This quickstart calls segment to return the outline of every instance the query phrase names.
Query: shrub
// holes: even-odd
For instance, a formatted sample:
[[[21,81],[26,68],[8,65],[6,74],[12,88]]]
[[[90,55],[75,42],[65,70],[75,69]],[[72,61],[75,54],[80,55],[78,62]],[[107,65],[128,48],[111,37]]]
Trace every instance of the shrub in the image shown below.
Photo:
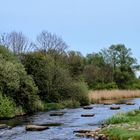
[[[80,105],[80,103],[78,101],[74,100],[66,100],[61,103],[64,107],[71,108],[79,107]]]
[[[39,52],[34,52],[36,53],[32,53],[25,55],[23,62],[23,63],[25,66],[28,73],[28,74],[32,75],[36,85],[38,86],[39,91],[39,95],[42,100],[46,102],[59,102],[64,99],[65,99],[65,95],[67,87],[71,82],[71,78],[67,69],[65,69],[59,66],[55,60],[46,54]]]
[[[97,83],[93,85],[92,84],[92,88],[96,90],[100,90],[107,89],[107,90],[118,89],[118,87],[116,83],[114,82],[110,83]]]
[[[6,48],[0,47],[0,91],[6,95],[8,97],[9,97],[15,101],[17,105],[22,106],[25,111],[30,112],[35,110],[40,107],[37,107],[35,102],[39,101],[39,97],[37,95],[38,89],[35,84],[31,76],[27,75],[27,74],[22,64],[15,60],[15,56],[9,51]]]
[[[1,92],[0,94],[0,118],[11,118],[15,116],[15,115],[19,113],[19,110],[16,106],[15,102],[13,100],[9,98],[4,95],[3,96]]]
[[[87,86],[85,82],[75,82],[73,83],[72,83],[68,92],[69,92],[70,96],[71,99],[74,100],[78,101],[80,104],[81,105],[85,105],[89,104],[88,90]]]

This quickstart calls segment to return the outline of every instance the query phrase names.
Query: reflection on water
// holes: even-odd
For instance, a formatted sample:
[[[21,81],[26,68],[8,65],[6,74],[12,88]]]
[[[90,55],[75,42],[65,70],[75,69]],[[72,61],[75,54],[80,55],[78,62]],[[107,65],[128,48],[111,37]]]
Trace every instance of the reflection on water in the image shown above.
[[[0,132],[0,140],[86,140],[86,138],[79,138],[74,136],[73,132],[74,130],[83,129],[88,129],[92,128],[93,129],[99,127],[104,120],[112,116],[114,114],[118,112],[122,112],[127,111],[134,109],[138,109],[140,105],[140,99],[138,98],[131,101],[135,103],[136,104],[132,106],[124,105],[118,105],[122,107],[121,108],[120,110],[111,110],[109,109],[111,105],[96,104],[90,106],[93,106],[93,109],[89,110],[84,110],[83,108],[71,109],[64,109],[59,111],[62,112],[67,112],[62,116],[50,116],[49,114],[55,111],[41,112],[37,113],[31,116],[17,117],[19,118],[8,120],[1,120],[0,123],[5,123],[11,126],[13,126],[9,129],[1,129]],[[59,123],[63,125],[50,127],[50,129],[39,132],[26,132],[25,127],[26,124],[46,124],[49,123]],[[86,117],[81,117],[81,114],[95,114],[95,116],[90,118]]]

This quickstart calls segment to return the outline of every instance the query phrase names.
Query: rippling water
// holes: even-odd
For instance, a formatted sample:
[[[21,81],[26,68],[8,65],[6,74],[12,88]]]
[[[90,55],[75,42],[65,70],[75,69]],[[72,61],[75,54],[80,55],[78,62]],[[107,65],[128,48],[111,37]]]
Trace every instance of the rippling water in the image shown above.
[[[124,105],[118,105],[122,107],[121,108],[120,110],[111,110],[109,109],[111,105],[106,105],[98,104],[90,105],[94,108],[90,110],[85,110],[82,108],[72,109],[68,109],[58,110],[61,112],[67,112],[62,116],[50,116],[49,114],[53,112],[55,111],[41,112],[37,113],[31,116],[27,116],[21,117],[15,119],[3,121],[0,121],[2,123],[6,123],[13,126],[9,129],[1,129],[0,132],[0,140],[88,140],[85,138],[80,138],[76,137],[73,133],[74,130],[85,129],[93,129],[99,127],[101,123],[114,114],[118,112],[122,112],[131,110],[135,109],[139,109],[140,103],[140,98],[135,99],[131,100],[131,101],[135,103],[137,103],[136,104],[132,106]],[[47,130],[34,132],[27,132],[25,129],[26,124],[45,124],[48,123],[62,123],[62,125],[61,126],[51,127]],[[96,115],[93,117],[81,117],[81,114],[87,114],[92,113]]]

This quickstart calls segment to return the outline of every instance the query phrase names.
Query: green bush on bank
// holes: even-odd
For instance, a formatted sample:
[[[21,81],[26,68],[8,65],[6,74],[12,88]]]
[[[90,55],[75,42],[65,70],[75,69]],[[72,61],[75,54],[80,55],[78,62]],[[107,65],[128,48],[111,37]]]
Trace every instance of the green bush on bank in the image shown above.
[[[70,85],[69,90],[70,91],[68,91],[70,95],[70,99],[73,100],[77,101],[81,104],[80,105],[84,106],[82,105],[88,105],[89,104],[88,89],[87,84],[84,82],[74,82]]]
[[[19,61],[15,59],[17,58],[8,50],[2,46],[0,46],[0,90],[4,95],[8,97],[15,102],[17,106],[22,106],[25,112],[31,112],[39,109],[40,108],[41,108],[40,104],[37,105],[36,103],[40,100],[37,94],[38,90],[31,76],[27,75],[27,74],[22,64],[18,62]]]
[[[15,116],[20,114],[24,112],[23,111],[21,107],[17,107],[15,103],[12,99],[9,98],[4,95],[3,96],[1,92],[0,94],[0,118],[10,118],[15,117]]]
[[[75,82],[70,75],[69,71],[67,68],[60,66],[58,60],[54,60],[52,57],[45,53],[45,54],[39,51],[38,52],[30,53],[25,55],[23,60],[22,62],[24,65],[28,73],[28,74],[32,75],[36,85],[38,86],[39,92],[38,94],[43,101],[49,103],[53,102],[58,103],[65,101],[72,100],[80,103],[80,105],[84,105],[89,103],[88,95],[88,91],[87,86],[84,82]]]

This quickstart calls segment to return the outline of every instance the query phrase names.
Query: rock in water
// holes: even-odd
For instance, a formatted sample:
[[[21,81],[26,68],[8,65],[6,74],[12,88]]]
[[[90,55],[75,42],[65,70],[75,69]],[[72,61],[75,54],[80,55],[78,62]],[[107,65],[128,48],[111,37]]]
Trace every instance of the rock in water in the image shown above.
[[[135,103],[129,102],[127,102],[126,105],[135,105]]]
[[[90,106],[84,106],[83,109],[89,109],[89,110],[94,108]]]
[[[110,107],[110,110],[119,110],[120,108],[120,106],[114,106]]]
[[[42,131],[50,128],[48,126],[34,125],[27,125],[26,127],[26,131]]]
[[[91,117],[95,116],[95,114],[82,114],[81,117]]]
[[[62,112],[53,112],[55,113],[51,113],[50,116],[63,116],[65,114]]]

